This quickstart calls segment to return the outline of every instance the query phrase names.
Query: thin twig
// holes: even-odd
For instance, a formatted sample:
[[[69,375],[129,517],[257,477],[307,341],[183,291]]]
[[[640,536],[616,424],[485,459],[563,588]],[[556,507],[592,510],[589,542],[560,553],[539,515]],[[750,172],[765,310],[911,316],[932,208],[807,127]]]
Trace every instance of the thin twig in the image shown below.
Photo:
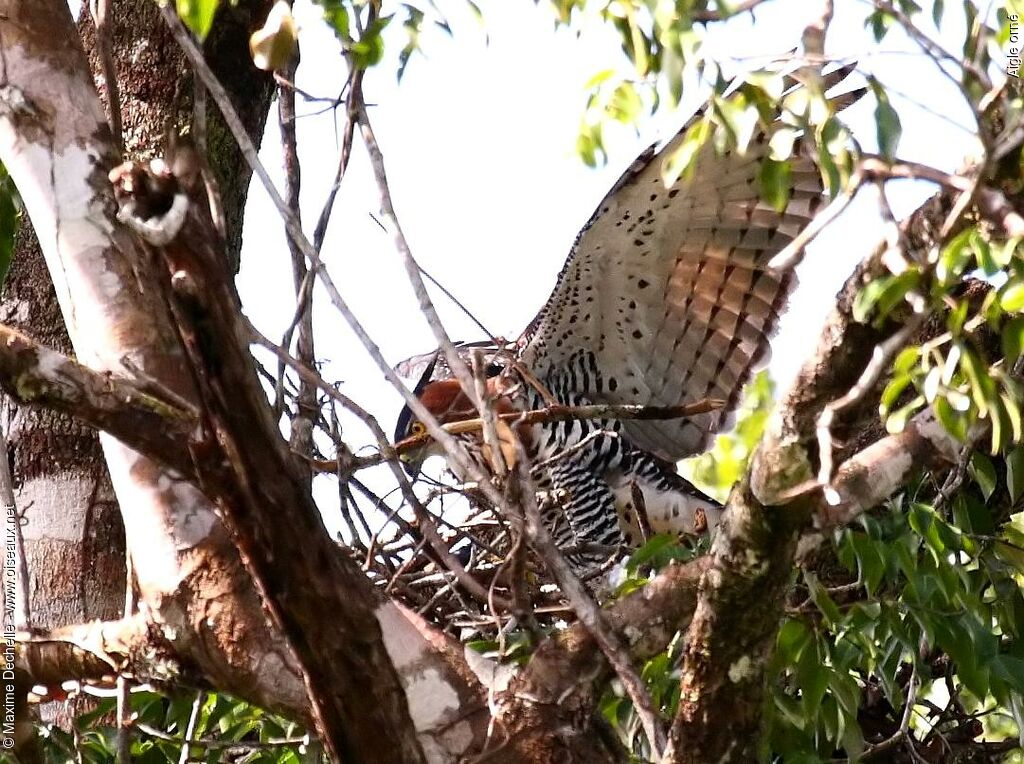
[[[652,406],[633,404],[594,404],[574,406],[555,404],[543,408],[497,415],[499,420],[521,426],[571,420],[609,419],[614,420],[660,420],[685,418],[717,410],[724,406],[725,402],[719,399],[705,399],[693,403],[670,406]],[[454,434],[465,434],[479,431],[483,425],[483,419],[475,418],[443,425],[445,431]],[[425,434],[405,439],[396,444],[396,450],[402,453],[428,443],[431,435]]]
[[[806,247],[827,226],[840,215],[854,199],[863,181],[863,177],[855,171],[846,187],[802,229],[792,241],[770,260],[767,267],[770,271],[781,272],[790,270],[798,266],[803,260]]]
[[[493,344],[498,348],[502,348],[505,344],[482,323],[460,300],[437,279],[420,266],[420,271],[424,277],[433,284],[480,329]]]
[[[480,402],[483,442],[488,452],[493,471],[498,475],[505,475],[508,469],[497,426],[498,421],[494,409],[493,402],[489,397],[487,391],[487,382],[485,374],[485,365],[482,350],[476,349],[472,351],[471,360],[475,394]],[[509,431],[506,424],[505,429]]]
[[[108,0],[90,0],[89,6],[95,29],[97,47],[104,79],[108,121],[115,145],[122,154],[124,151],[123,129],[120,109],[120,100],[116,66],[113,57],[110,28],[108,21]]]
[[[520,493],[525,519],[525,530],[530,544],[542,558],[549,571],[572,606],[580,621],[595,640],[615,671],[632,702],[656,758],[660,758],[667,742],[665,730],[648,690],[616,632],[609,627],[599,606],[581,582],[556,544],[540,515],[532,490],[527,490]],[[533,484],[528,467],[528,457],[520,442],[517,467],[521,485],[532,489]]]
[[[354,129],[355,121],[353,111],[354,100],[352,95],[361,92],[363,74],[364,70],[360,68],[353,68],[350,72],[346,87],[348,94],[338,166],[331,186],[314,230],[313,243],[317,252],[321,251],[326,232],[337,194],[346,173],[350,158],[354,135]]]
[[[435,337],[451,371],[459,382],[464,393],[482,413],[483,402],[476,397],[472,374],[455,347],[437,313],[424,284],[419,266],[414,258],[394,209],[390,194],[383,156],[378,143],[360,94],[353,94],[356,118],[369,155],[379,193],[381,213],[388,223],[395,248],[399,253],[418,302],[419,307]]]
[[[899,331],[875,347],[871,359],[854,385],[840,398],[824,406],[817,420],[816,427],[820,465],[818,479],[819,484],[826,488],[826,497],[831,503],[839,497],[831,487],[831,482],[834,468],[831,426],[837,413],[859,401],[869,393],[882,374],[887,370],[890,359],[906,344],[927,317],[927,312],[916,313]]]
[[[388,381],[400,394],[417,418],[447,451],[452,461],[465,471],[467,475],[481,483],[483,491],[499,505],[501,496],[485,487],[486,477],[469,456],[463,445],[443,430],[435,417],[408,388],[388,364],[379,347],[371,338],[343,298],[319,255],[305,236],[300,223],[291,212],[275,186],[226,91],[205,61],[203,55],[171,6],[162,6],[161,15],[174,37],[185,53],[198,77],[202,79],[223,117],[245,160],[263,186],[282,219],[288,236],[294,240],[308,261],[311,269],[321,281],[329,298]]]
[[[271,738],[264,741],[241,741],[204,738],[197,739],[190,741],[193,745],[209,749],[233,749],[255,751],[308,744],[312,739],[308,736],[301,737],[279,738]],[[144,723],[136,722],[133,726],[147,735],[158,739],[177,744],[182,744],[182,739]]]
[[[905,705],[898,730],[890,737],[876,744],[867,746],[862,754],[862,758],[866,759],[882,753],[894,747],[904,740],[909,738],[910,734],[909,726],[916,699],[918,684],[917,680],[918,674],[916,660],[912,667],[911,676],[908,683]]]
[[[906,31],[909,36],[916,41],[934,62],[942,74],[952,81],[959,91],[963,91],[964,85],[942,67],[938,60],[944,60],[959,68],[972,74],[987,92],[991,87],[991,82],[987,75],[970,61],[952,54],[919,29],[914,23],[902,10],[886,0],[874,0],[874,7],[894,17]]]
[[[183,741],[179,756],[179,760],[178,764],[188,764],[190,757],[190,747],[198,722],[199,714],[205,697],[205,693],[201,691],[197,693],[192,705],[189,717],[183,736]]]

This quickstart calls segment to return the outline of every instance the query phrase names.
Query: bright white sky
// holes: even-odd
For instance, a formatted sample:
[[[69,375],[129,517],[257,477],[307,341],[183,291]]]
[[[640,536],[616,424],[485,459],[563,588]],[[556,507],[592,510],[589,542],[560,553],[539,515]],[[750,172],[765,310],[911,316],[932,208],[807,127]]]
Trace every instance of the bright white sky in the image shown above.
[[[599,70],[627,65],[614,32],[590,28],[580,37],[566,30],[556,32],[548,5],[524,0],[484,0],[482,28],[459,0],[438,0],[454,31],[454,39],[433,30],[422,37],[425,56],[414,57],[401,84],[395,85],[392,60],[367,74],[364,90],[385,158],[395,205],[415,257],[495,333],[515,338],[544,302],[576,234],[617,176],[649,142],[668,138],[706,97],[704,92],[687,92],[680,110],[635,133],[627,129],[607,131],[608,167],[588,170],[573,151],[585,99],[584,84]],[[358,143],[336,206],[322,253],[345,298],[393,363],[437,345],[419,312],[389,235],[373,221],[378,199],[366,153]],[[838,0],[826,50],[834,56],[853,57],[888,86],[905,125],[899,156],[953,171],[976,149],[969,114],[953,86],[896,30],[879,47],[862,24],[870,6],[858,0]],[[874,194],[865,192],[844,217],[818,238],[800,272],[801,285],[776,340],[772,372],[783,386],[815,344],[822,320],[846,275],[880,238]],[[293,313],[289,258],[280,222],[264,191],[254,182],[248,208],[239,284],[246,313],[267,336],[280,338]],[[373,412],[389,433],[402,403],[321,292],[317,296],[317,356],[330,360],[324,376],[344,381],[344,392]],[[780,54],[798,46],[803,26],[820,5],[803,0],[773,0],[727,24],[712,27],[705,43],[718,60]],[[311,233],[335,171],[339,144],[331,112],[299,120],[303,216]],[[295,4],[302,29],[299,86],[315,95],[337,96],[346,76],[334,37],[304,0]],[[845,120],[866,150],[875,150],[873,103],[867,98],[847,112]],[[925,184],[890,184],[890,201],[898,217],[907,214],[933,190]],[[439,293],[436,302],[454,339],[478,339],[479,331]],[[263,142],[262,159],[280,181],[280,153],[275,111]],[[948,4],[943,40],[947,50],[960,51],[963,32],[958,4]],[[331,528],[336,488],[323,478],[315,491]],[[353,421],[348,432],[351,443],[372,442],[362,426]],[[300,113],[313,114],[321,104],[299,104]],[[391,480],[370,481],[383,491]]]

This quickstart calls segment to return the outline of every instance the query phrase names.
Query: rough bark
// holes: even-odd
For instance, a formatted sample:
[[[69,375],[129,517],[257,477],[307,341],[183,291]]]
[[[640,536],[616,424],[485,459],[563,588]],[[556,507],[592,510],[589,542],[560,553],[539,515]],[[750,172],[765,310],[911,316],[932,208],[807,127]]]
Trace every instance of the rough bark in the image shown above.
[[[51,409],[23,407],[4,397],[2,425],[8,436],[8,453],[20,511],[24,512],[23,530],[29,574],[29,608],[33,624],[46,627],[98,618],[105,619],[119,616],[124,602],[124,531],[95,431]],[[37,240],[29,225],[23,225],[17,237],[13,266],[7,280],[0,309],[3,322],[31,334],[36,340],[66,353],[71,348]]]
[[[109,23],[119,87],[126,154],[131,157],[152,158],[160,153],[164,137],[170,125],[176,130],[193,129],[194,80],[183,53],[159,18],[159,4],[148,0],[121,0],[111,4]],[[274,90],[272,77],[251,65],[248,36],[262,24],[274,2],[270,0],[244,0],[236,3],[221,3],[203,48],[209,65],[227,90],[249,134],[258,146],[263,132]],[[208,159],[217,179],[224,211],[229,262],[236,271],[240,262],[243,212],[252,173],[215,106],[208,102],[206,113]],[[80,16],[79,27],[97,89],[105,99],[106,90],[95,42],[95,30],[86,3]]]
[[[594,712],[613,670],[591,634],[578,622],[566,630],[557,632],[537,647],[526,667],[517,675],[497,678],[492,688],[498,692],[496,720],[505,737],[515,741],[514,752],[530,761],[580,762],[621,761],[628,756],[609,735],[604,735]],[[665,649],[678,632],[688,626],[696,600],[697,584],[711,559],[703,556],[685,565],[671,565],[644,588],[616,602],[604,611],[607,624],[618,633],[635,661],[645,661]]]
[[[46,627],[96,618],[107,619],[118,616],[124,601],[124,531],[96,433],[49,408],[20,408],[4,399],[2,422],[9,439],[9,458],[18,489],[18,502],[26,510],[24,532],[30,580],[30,610],[35,625]],[[168,124],[187,125],[191,119],[191,85],[181,53],[159,21],[156,4],[149,0],[112,3],[109,14],[128,152],[153,152],[161,143]],[[212,61],[254,137],[261,136],[272,93],[270,76],[246,64],[248,32],[268,13],[271,2],[262,0],[223,5],[208,41]],[[26,223],[18,234],[12,268],[4,287],[0,321],[65,354],[71,346],[34,230]],[[251,173],[213,108],[207,122],[220,150],[212,163],[220,180],[231,251],[237,257],[241,240],[241,215]],[[91,16],[85,3],[79,25],[97,84],[104,89]]]

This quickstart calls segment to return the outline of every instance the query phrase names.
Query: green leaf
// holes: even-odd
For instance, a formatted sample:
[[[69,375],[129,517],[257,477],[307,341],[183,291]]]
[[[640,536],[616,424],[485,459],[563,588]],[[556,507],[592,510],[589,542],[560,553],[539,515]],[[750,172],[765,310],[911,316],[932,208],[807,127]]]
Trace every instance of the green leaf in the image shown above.
[[[1006,654],[999,654],[994,657],[990,663],[990,667],[992,671],[1003,679],[1019,694],[1024,694],[1024,660],[1014,656]]]
[[[351,44],[348,51],[354,66],[364,69],[374,66],[382,60],[384,52],[384,41],[382,35],[383,31],[391,20],[391,16],[376,18],[365,30],[359,39]]]
[[[5,281],[13,259],[15,238],[19,223],[19,211],[14,188],[2,165],[0,165],[0,289]]]
[[[643,109],[642,99],[631,82],[622,82],[614,90],[606,110],[610,117],[624,124],[634,124],[640,116]]]
[[[1015,317],[1005,323],[1000,333],[1001,339],[1002,351],[1008,365],[1012,367],[1019,357],[1024,349],[1024,318],[1019,317]]]
[[[674,559],[679,559],[686,556],[686,550],[681,547],[677,536],[669,533],[661,533],[654,536],[630,555],[625,566],[627,572],[634,575],[641,566],[649,565],[657,569],[663,567]]]
[[[1010,422],[1010,434],[1013,443],[1017,443],[1024,439],[1024,422],[1022,422],[1022,415],[1018,403],[1019,397],[1015,395],[1009,395],[1005,393],[999,393],[999,399],[1002,404],[1002,411],[1005,417]]]
[[[976,453],[972,455],[969,466],[969,472],[979,487],[985,500],[988,501],[995,489],[998,481],[996,470],[994,465],[988,457],[981,453]]]
[[[671,187],[680,177],[691,178],[694,172],[697,158],[700,151],[711,136],[713,129],[712,124],[706,118],[698,121],[688,128],[679,147],[669,154],[664,161],[662,168],[662,178],[666,187]]]
[[[805,717],[812,722],[817,716],[828,684],[830,672],[826,666],[821,653],[821,641],[815,637],[804,651],[796,667],[796,673],[801,689],[802,696],[801,700]]]
[[[886,385],[880,398],[879,412],[882,417],[887,416],[891,408],[897,401],[905,389],[910,385],[913,380],[912,376],[908,374],[900,374],[896,376]]]
[[[801,619],[792,618],[785,621],[779,631],[777,639],[777,648],[779,656],[788,664],[793,664],[799,659],[805,648],[813,638],[813,634]]]
[[[594,167],[605,162],[608,158],[603,145],[603,130],[600,122],[583,124],[577,137],[576,148],[577,153],[588,167]]]
[[[892,106],[885,91],[878,87],[875,91],[877,102],[875,111],[876,133],[880,153],[886,158],[891,160],[895,158],[897,149],[902,133],[902,128],[898,113]]]
[[[936,555],[941,555],[946,552],[946,545],[937,526],[938,519],[933,509],[925,504],[915,503],[911,506],[909,521],[911,528],[923,538]],[[929,583],[938,583],[933,576],[929,576]]]
[[[880,317],[885,317],[898,305],[902,302],[907,293],[918,286],[920,281],[920,273],[916,270],[910,269],[898,275],[888,276],[881,276],[868,283],[858,294],[855,299],[852,312],[855,320],[862,323],[866,322],[875,310]]]
[[[991,246],[988,240],[980,234],[976,228],[971,230],[970,237],[970,241],[978,267],[986,274],[984,275],[991,277],[1000,272],[1000,268],[993,255]]]
[[[999,300],[1001,308],[1008,312],[1020,312],[1024,307],[1024,282],[1009,282],[1001,292]]]
[[[969,264],[971,257],[971,251],[969,246],[971,229],[967,228],[952,239],[943,249],[937,265],[937,275],[943,283],[950,283],[958,279]]]
[[[351,43],[350,26],[351,24],[349,16],[348,8],[338,0],[321,0],[322,11],[324,19],[329,26],[333,29],[337,38],[346,46]]]
[[[979,412],[979,416],[984,417],[988,416],[990,402],[995,393],[995,386],[986,366],[980,360],[972,349],[961,343],[959,347],[961,352],[961,367],[967,376],[971,389],[972,399]]]
[[[804,577],[806,583],[812,600],[816,606],[830,624],[838,623],[841,619],[841,614],[835,603],[813,573],[805,572]]]
[[[910,346],[902,350],[897,356],[893,364],[894,372],[902,374],[908,373],[916,366],[921,355],[921,349],[917,346]]]
[[[789,161],[779,161],[766,157],[761,164],[759,179],[761,196],[764,201],[779,212],[783,212],[788,204],[791,190],[791,169]]]
[[[903,406],[898,409],[887,417],[886,422],[886,429],[891,434],[896,434],[903,432],[909,419],[919,410],[924,406],[926,402],[923,396],[919,395]]]
[[[966,440],[969,421],[967,417],[962,413],[954,408],[945,397],[940,397],[935,400],[934,406],[937,417],[945,429],[958,440],[962,442]]]
[[[615,69],[604,69],[593,75],[584,85],[584,91],[589,91],[594,90],[612,78],[615,74]]]
[[[1024,446],[1018,446],[1010,451],[1006,457],[1006,481],[1011,503],[1015,505],[1024,493]]]
[[[854,534],[851,539],[858,564],[860,578],[870,594],[874,595],[885,573],[885,561],[877,548],[876,543],[867,537],[859,534]]]
[[[886,35],[892,23],[893,19],[891,15],[881,10],[876,10],[866,19],[866,25],[870,25],[874,38],[876,42],[881,42]]]
[[[180,18],[199,39],[200,41],[204,40],[212,25],[214,16],[220,0],[176,0],[176,9]]]

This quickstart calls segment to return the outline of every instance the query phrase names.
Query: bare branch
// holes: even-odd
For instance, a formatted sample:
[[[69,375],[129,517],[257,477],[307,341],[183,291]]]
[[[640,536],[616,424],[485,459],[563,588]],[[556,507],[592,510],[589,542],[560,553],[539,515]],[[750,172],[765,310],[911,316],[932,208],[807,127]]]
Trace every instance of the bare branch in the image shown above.
[[[896,333],[875,347],[870,362],[856,382],[846,394],[825,406],[818,418],[816,428],[819,451],[819,469],[818,482],[825,490],[827,499],[838,501],[838,497],[831,485],[833,469],[833,456],[831,426],[837,413],[861,401],[873,388],[882,375],[888,370],[890,362],[897,352],[903,348],[925,320],[927,313],[922,312],[916,314]]]
[[[357,99],[354,104],[363,139],[369,153],[380,196],[381,213],[390,227],[395,247],[401,257],[418,302],[419,307],[432,331],[450,368],[459,382],[465,394],[482,413],[483,402],[477,398],[471,372],[454,346],[435,309],[423,282],[421,271],[413,256],[392,204],[382,153],[376,140],[361,94],[357,94]]]
[[[726,404],[718,399],[705,399],[693,403],[674,406],[650,406],[630,404],[600,404],[576,406],[566,406],[555,403],[544,408],[496,415],[498,420],[513,425],[527,425],[570,420],[618,419],[625,420],[655,420],[684,418],[719,409]],[[483,426],[483,419],[477,418],[441,425],[442,430],[451,435],[479,432]],[[426,433],[404,439],[394,446],[395,453],[400,455],[412,452],[430,442],[433,435]],[[343,468],[353,471],[376,465],[387,459],[384,455],[352,457],[347,465],[341,464]],[[339,466],[339,462],[318,460],[313,463],[321,472],[334,472]]]
[[[193,408],[180,408],[180,401],[158,397],[148,385],[141,386],[133,381],[94,371],[36,343],[25,335],[0,324],[0,385],[8,395],[24,404],[44,406],[65,413],[98,429],[109,433],[185,475],[192,475],[192,462],[186,447],[197,425],[198,415]]]
[[[290,212],[296,219],[301,220],[300,197],[301,177],[296,130],[295,109],[295,91],[289,87],[278,86],[279,118],[287,200]],[[304,255],[294,241],[289,237],[288,245],[291,258],[294,286],[298,305],[296,311],[298,333],[296,351],[299,360],[311,367],[315,364],[313,325],[313,295],[311,279],[307,279],[308,273]],[[313,424],[318,413],[316,387],[307,380],[300,380],[295,412],[291,419],[290,443],[293,450],[308,457],[313,455]],[[278,381],[276,392],[278,413],[282,404],[283,390],[284,364],[279,362]],[[285,75],[293,80],[298,66],[299,58],[297,49],[286,66]],[[291,327],[283,343],[287,349],[291,339]]]
[[[171,658],[173,652],[169,644],[159,642],[150,631],[148,621],[139,615],[126,619],[67,626],[48,631],[23,631],[16,634],[15,668],[29,681],[29,685],[45,688],[49,694],[60,696],[64,682],[69,680],[113,686],[119,673],[128,672],[143,680],[149,678],[148,669],[155,654],[168,661],[164,668],[172,673],[178,663]]]
[[[336,197],[348,167],[354,136],[355,115],[353,111],[354,103],[354,94],[361,92],[364,70],[354,66],[350,72],[346,87],[348,94],[346,103],[345,120],[342,132],[341,146],[338,165],[333,182],[317,222],[314,232],[313,245],[317,252],[321,250]]]
[[[902,432],[883,438],[844,462],[833,477],[831,488],[835,491],[833,503],[822,498],[814,503],[816,524],[824,531],[847,524],[862,513],[875,507],[902,487],[923,467],[936,469],[956,464],[962,446],[938,421],[932,409],[928,408],[911,419]]]

